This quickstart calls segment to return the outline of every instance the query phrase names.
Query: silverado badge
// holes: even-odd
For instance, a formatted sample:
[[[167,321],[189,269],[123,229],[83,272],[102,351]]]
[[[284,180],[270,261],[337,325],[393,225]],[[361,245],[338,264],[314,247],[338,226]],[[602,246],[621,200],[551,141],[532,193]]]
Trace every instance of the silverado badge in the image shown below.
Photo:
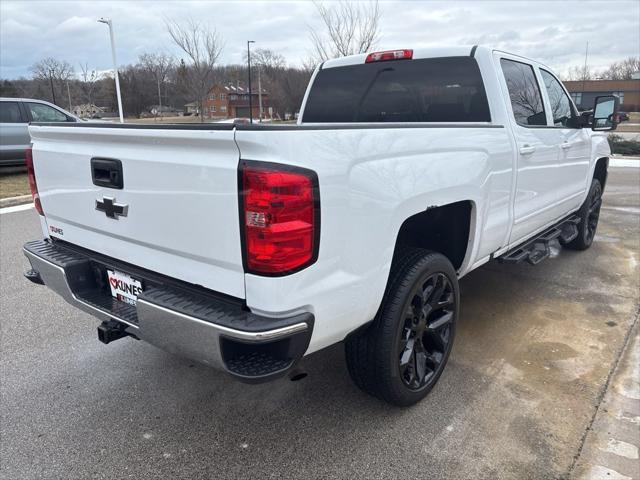
[[[115,198],[107,197],[103,197],[102,201],[96,199],[95,209],[105,213],[107,217],[117,220],[119,216],[126,217],[128,212],[128,205],[116,203]]]

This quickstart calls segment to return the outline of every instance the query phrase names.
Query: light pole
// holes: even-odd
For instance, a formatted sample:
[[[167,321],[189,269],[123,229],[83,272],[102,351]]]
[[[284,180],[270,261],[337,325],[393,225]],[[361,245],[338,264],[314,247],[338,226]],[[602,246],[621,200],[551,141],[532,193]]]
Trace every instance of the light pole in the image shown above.
[[[249,96],[249,110],[250,123],[253,123],[252,114],[252,98],[251,77],[251,70],[250,49],[250,45],[251,43],[255,43],[255,41],[247,41],[247,45],[248,67],[248,74]]]
[[[108,25],[109,29],[111,45],[115,76],[116,90],[119,112],[120,122],[124,124],[120,88],[118,70],[117,65],[115,45],[112,23],[111,19],[100,18],[97,22]]]

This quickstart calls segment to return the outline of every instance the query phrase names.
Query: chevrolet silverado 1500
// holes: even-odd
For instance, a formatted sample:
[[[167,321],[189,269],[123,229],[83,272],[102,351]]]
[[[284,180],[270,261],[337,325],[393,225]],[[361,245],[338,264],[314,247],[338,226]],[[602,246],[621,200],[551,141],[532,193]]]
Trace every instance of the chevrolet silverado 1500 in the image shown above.
[[[551,240],[580,251],[593,243],[610,152],[604,131],[615,129],[616,96],[598,97],[592,113],[580,115],[565,88],[550,69],[538,62],[483,46],[384,51],[335,59],[318,66],[310,81],[297,125],[215,124],[171,125],[109,124],[31,124],[32,146],[27,159],[30,184],[45,238],[27,243],[23,249],[31,264],[27,279],[47,285],[70,303],[100,319],[99,338],[106,343],[129,336],[219,368],[244,381],[262,381],[285,375],[303,356],[344,341],[348,371],[359,388],[396,405],[411,405],[425,396],[438,381],[451,351],[459,312],[459,278],[490,260],[539,262],[548,255]]]

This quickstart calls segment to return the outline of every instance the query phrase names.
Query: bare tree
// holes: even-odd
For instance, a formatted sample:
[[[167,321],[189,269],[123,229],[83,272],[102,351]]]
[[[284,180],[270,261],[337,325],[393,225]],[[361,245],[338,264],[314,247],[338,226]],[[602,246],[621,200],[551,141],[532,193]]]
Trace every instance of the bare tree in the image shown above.
[[[101,78],[95,70],[90,70],[87,62],[86,64],[80,64],[82,84],[81,87],[86,99],[90,107],[93,103],[93,94],[96,86],[96,82]]]
[[[583,81],[590,80],[594,79],[595,75],[588,66],[574,66],[569,68],[566,74],[562,76],[562,80],[571,81]]]
[[[35,79],[48,82],[51,89],[52,102],[56,104],[56,86],[61,86],[73,76],[73,68],[67,61],[61,61],[51,57],[48,57],[41,60],[32,66],[31,70]]]
[[[170,55],[163,53],[159,54],[144,54],[140,56],[139,61],[143,68],[152,75],[157,85],[158,95],[158,112],[162,118],[162,95],[161,90],[165,83],[169,74],[172,70],[174,66],[174,60]]]
[[[366,52],[376,44],[379,39],[379,23],[381,14],[377,0],[370,0],[366,2],[350,2],[346,0],[340,0],[327,6],[319,1],[313,1],[324,25],[323,30],[310,29],[310,36],[313,46],[313,56],[316,64],[331,58]]]
[[[221,37],[215,29],[195,20],[191,19],[184,24],[168,20],[166,22],[168,32],[175,43],[188,57],[191,63],[185,70],[185,78],[188,91],[195,99],[199,106],[200,120],[204,121],[203,101],[213,83],[215,72],[215,66],[223,47]]]
[[[600,77],[609,80],[627,80],[631,79],[633,73],[640,71],[640,57],[629,57],[626,59],[618,62],[614,62],[605,70],[601,73]]]
[[[286,61],[284,56],[269,49],[263,49],[257,48],[251,52],[251,61],[252,65],[259,65],[265,72],[279,70],[286,68]],[[243,59],[246,64],[247,59],[247,55],[246,51],[243,55]]]

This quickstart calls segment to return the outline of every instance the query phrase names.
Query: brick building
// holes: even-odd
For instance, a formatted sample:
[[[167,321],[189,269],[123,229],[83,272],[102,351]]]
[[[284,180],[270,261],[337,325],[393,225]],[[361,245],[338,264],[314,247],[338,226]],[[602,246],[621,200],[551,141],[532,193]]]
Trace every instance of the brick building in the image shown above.
[[[631,80],[596,80],[576,81],[567,81],[563,82],[578,107],[584,109],[591,109],[597,96],[614,94],[618,96],[620,100],[620,111],[640,111],[640,79],[633,79]]]
[[[238,85],[223,85],[217,84],[212,87],[203,101],[203,109],[204,117],[209,119],[218,118],[249,118],[249,92],[244,86]],[[269,106],[269,96],[267,92],[262,90],[262,118],[271,118],[272,109]],[[257,120],[260,116],[259,95],[256,89],[252,89],[252,106],[253,118]]]

